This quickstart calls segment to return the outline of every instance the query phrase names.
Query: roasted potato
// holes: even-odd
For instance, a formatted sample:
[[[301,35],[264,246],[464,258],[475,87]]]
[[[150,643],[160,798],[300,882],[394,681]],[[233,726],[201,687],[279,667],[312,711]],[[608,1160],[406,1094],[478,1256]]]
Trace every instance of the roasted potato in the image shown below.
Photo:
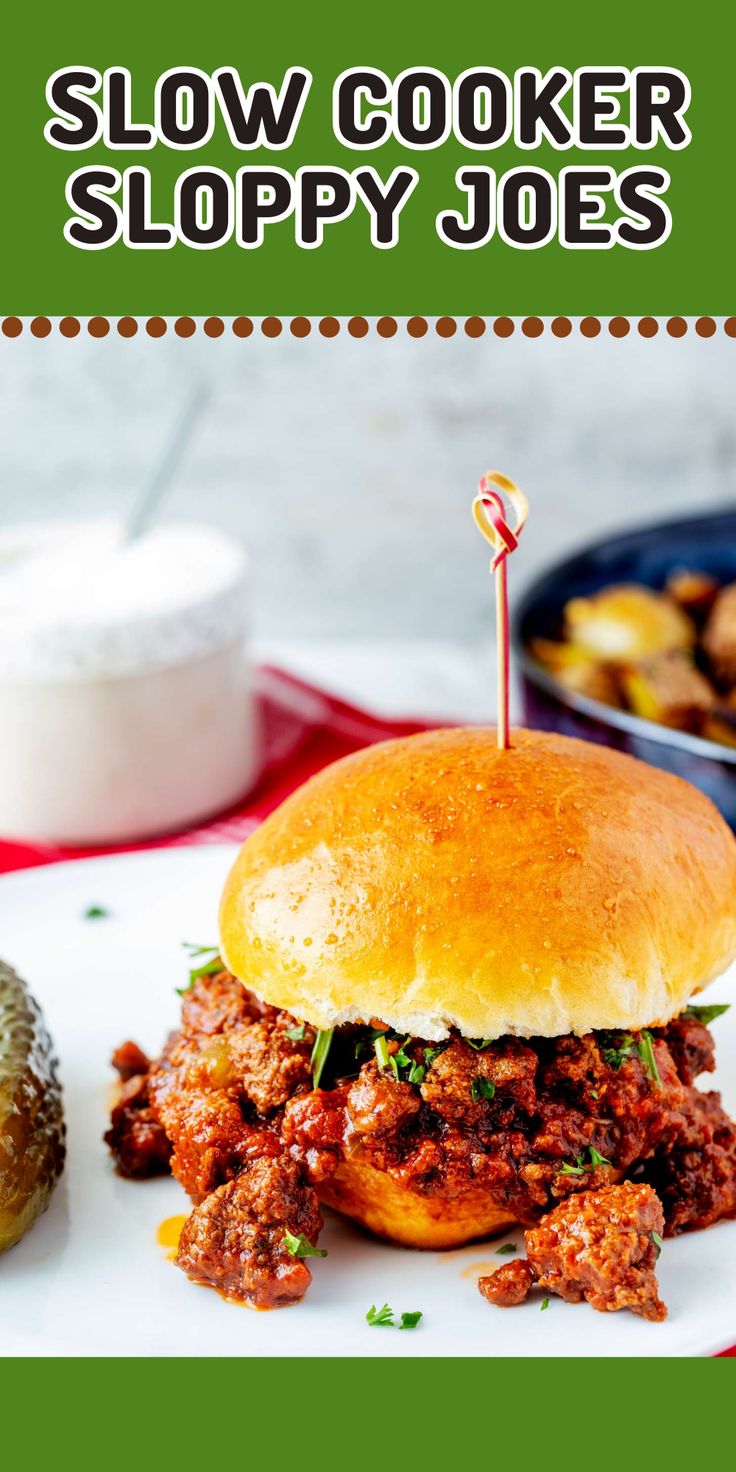
[[[724,588],[717,597],[703,633],[703,647],[717,681],[727,690],[736,685],[736,582]]]
[[[0,1253],[18,1241],[46,1208],[63,1167],[65,1152],[62,1101],[52,1044],[40,1009],[14,970],[0,961]]]
[[[616,681],[612,673],[605,665],[574,645],[539,638],[532,641],[531,650],[538,662],[546,667],[560,684],[569,691],[587,696],[609,705],[620,705],[620,701]]]
[[[672,572],[667,580],[667,591],[674,600],[696,623],[701,624],[710,611],[717,595],[720,586],[717,580],[708,574],[696,570],[681,568]]]
[[[613,584],[589,596],[572,598],[564,608],[562,641],[539,638],[530,641],[530,651],[564,689],[591,697],[606,705],[630,711],[644,719],[736,747],[736,583],[723,588],[713,576],[696,570],[673,570],[663,594],[641,584]]]
[[[689,649],[694,645],[696,632],[692,621],[669,596],[635,584],[623,584],[609,587],[589,597],[571,599],[565,607],[565,632],[569,642],[593,658],[603,661],[630,662],[675,650]]]
[[[619,680],[629,709],[641,717],[683,730],[699,731],[716,701],[715,691],[687,653],[671,652],[637,664],[623,667],[619,670]]]

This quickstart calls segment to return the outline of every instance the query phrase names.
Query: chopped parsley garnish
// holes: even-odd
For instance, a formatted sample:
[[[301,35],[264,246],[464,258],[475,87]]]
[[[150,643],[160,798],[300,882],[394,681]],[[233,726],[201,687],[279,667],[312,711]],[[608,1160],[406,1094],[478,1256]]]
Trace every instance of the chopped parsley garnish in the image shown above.
[[[540,1311],[544,1311],[549,1308],[550,1302],[550,1297],[546,1297],[542,1300]]]
[[[110,913],[108,909],[98,904],[91,904],[84,912],[83,917],[85,920],[108,919]]]
[[[386,1303],[378,1311],[373,1304],[366,1315],[366,1321],[371,1326],[394,1325],[394,1317],[392,1309]]]
[[[478,1076],[472,1081],[471,1090],[471,1095],[472,1101],[477,1103],[482,1099],[489,1100],[493,1099],[496,1089],[495,1083],[484,1077]]]
[[[423,1316],[422,1311],[404,1311],[401,1315],[401,1321],[398,1327],[401,1330],[413,1329],[418,1325]]]
[[[660,1255],[663,1245],[663,1241],[661,1236],[657,1231],[652,1231],[650,1234],[651,1240],[655,1248],[655,1261],[657,1261]]]
[[[591,1088],[590,1092],[593,1099],[598,1100],[599,1096],[599,1091],[595,1088]]]
[[[717,1018],[725,1013],[729,1010],[730,1004],[694,1005],[692,1004],[685,1008],[683,1016],[693,1018],[703,1024],[707,1025]]]
[[[305,1033],[305,1024],[303,1023],[287,1031],[285,1035],[290,1041],[300,1041],[304,1039]]]
[[[605,1062],[618,1071],[626,1060],[636,1052],[636,1043],[631,1033],[625,1033],[619,1036],[618,1045],[606,1047],[602,1050]]]
[[[638,1048],[639,1055],[656,1089],[661,1089],[662,1085],[654,1054],[652,1036],[650,1031],[642,1031]]]
[[[416,1328],[423,1316],[422,1311],[405,1311],[401,1313],[400,1321],[397,1325],[393,1311],[388,1304],[384,1304],[379,1310],[373,1304],[366,1315],[366,1321],[371,1326],[391,1326],[402,1330]]]
[[[516,1244],[512,1243],[506,1243],[495,1250],[495,1255],[509,1255],[514,1254],[517,1250]]]
[[[222,960],[217,952],[210,961],[190,970],[190,982],[196,981],[200,977],[207,975],[214,974],[222,970]]]
[[[206,975],[215,974],[223,969],[222,961],[217,947],[211,946],[199,946],[184,942],[182,947],[189,952],[190,961],[200,962],[190,967],[188,984],[181,988],[176,988],[177,994],[181,996],[192,989],[199,978]],[[201,961],[201,957],[207,957],[207,961]]]
[[[423,1050],[423,1055],[425,1064],[428,1068],[435,1059],[438,1056],[443,1052],[448,1045],[446,1042],[434,1047],[425,1046]]]
[[[378,1064],[381,1069],[386,1069],[389,1065],[389,1057],[385,1033],[381,1035],[374,1040],[374,1048],[375,1054]]]
[[[484,1050],[491,1046],[493,1039],[478,1039],[474,1040],[470,1039],[466,1039],[470,1047],[474,1050],[479,1052]]]
[[[421,1084],[426,1074],[426,1065],[417,1063],[405,1050],[415,1040],[408,1034],[395,1052],[388,1053],[388,1040],[397,1041],[389,1032],[375,1030],[371,1038],[378,1065],[382,1070],[391,1069],[397,1082],[406,1082],[417,1085]],[[355,1057],[359,1056],[358,1046]]]
[[[360,1038],[355,1044],[354,1053],[355,1059],[359,1060],[363,1054],[369,1047],[374,1046],[376,1040],[380,1037],[387,1037],[389,1029],[382,1027],[380,1028],[371,1028],[366,1035]]]
[[[621,1034],[616,1045],[602,1049],[605,1062],[618,1071],[626,1059],[636,1055],[640,1057],[656,1089],[661,1088],[661,1082],[654,1054],[652,1036],[648,1030],[642,1030],[638,1043],[630,1033]]]
[[[601,1165],[612,1165],[611,1161],[604,1157],[592,1146],[588,1146],[589,1163],[584,1163],[584,1152],[578,1155],[574,1166],[566,1162],[560,1167],[559,1173],[565,1175],[572,1175],[579,1176]]]
[[[314,1043],[310,1060],[313,1083],[313,1088],[318,1088],[326,1061],[331,1047],[334,1029],[318,1030]]]
[[[406,1047],[413,1040],[409,1034],[404,1040],[397,1052],[389,1056],[389,1063],[398,1082],[401,1077],[401,1069],[411,1070],[413,1066],[413,1060],[405,1051]]]
[[[308,1257],[324,1257],[328,1255],[327,1250],[317,1248],[302,1234],[294,1235],[285,1229],[283,1240],[284,1246],[291,1256],[302,1259]]]
[[[588,1150],[590,1158],[591,1167],[595,1168],[601,1165],[612,1165],[611,1161],[601,1155],[593,1146],[589,1146]]]
[[[576,1164],[572,1165],[565,1161],[559,1169],[559,1174],[567,1175],[582,1176],[585,1172],[586,1168],[583,1162],[583,1157],[581,1153],[577,1158]]]

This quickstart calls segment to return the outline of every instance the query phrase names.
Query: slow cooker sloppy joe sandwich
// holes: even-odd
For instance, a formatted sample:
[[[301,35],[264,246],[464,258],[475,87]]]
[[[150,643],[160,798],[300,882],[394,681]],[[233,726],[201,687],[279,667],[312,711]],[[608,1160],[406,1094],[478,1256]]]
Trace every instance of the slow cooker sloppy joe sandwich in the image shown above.
[[[124,1083],[107,1138],[123,1173],[136,1177],[171,1169],[195,1203],[179,1242],[177,1262],[191,1278],[260,1308],[300,1299],[309,1284],[326,1202],[380,1236],[416,1248],[451,1248],[521,1223],[529,1229],[529,1262],[485,1295],[498,1303],[519,1302],[534,1281],[603,1309],[629,1307],[649,1318],[662,1317],[652,1266],[661,1235],[685,1232],[736,1214],[736,1130],[716,1095],[696,1088],[697,1076],[714,1068],[710,1021],[722,1007],[700,1008],[691,1001],[736,955],[736,841],[708,799],[682,781],[608,749],[554,735],[517,730],[504,751],[489,728],[435,731],[371,747],[325,769],[285,802],[245,844],[227,880],[220,909],[220,960],[204,966],[183,998],[181,1027],[153,1062],[128,1043],[115,1056]],[[585,1280],[575,1280],[569,1234],[589,1243]]]

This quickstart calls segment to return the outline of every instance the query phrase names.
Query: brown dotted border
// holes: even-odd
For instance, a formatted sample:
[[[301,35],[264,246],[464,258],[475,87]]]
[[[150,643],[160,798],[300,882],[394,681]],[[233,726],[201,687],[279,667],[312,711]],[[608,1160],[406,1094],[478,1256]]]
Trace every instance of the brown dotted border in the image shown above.
[[[344,319],[332,316],[315,318],[267,316],[259,319],[241,316],[225,319],[214,315],[198,321],[188,315],[169,319],[162,316],[108,318],[101,315],[83,319],[68,315],[55,320],[41,315],[26,321],[17,316],[6,316],[0,322],[4,337],[17,338],[27,329],[35,338],[45,338],[55,331],[68,340],[84,332],[100,340],[115,330],[120,337],[133,338],[142,329],[151,339],[163,338],[170,328],[177,337],[187,339],[200,332],[210,338],[221,338],[227,331],[243,340],[256,333],[273,340],[287,330],[294,338],[305,339],[315,330],[324,338],[335,338],[344,329],[352,338],[361,339],[373,332],[387,340],[402,330],[417,340],[431,332],[447,340],[461,330],[471,339],[479,339],[489,331],[502,340],[513,336],[518,329],[526,338],[538,338],[547,331],[560,340],[576,332],[590,340],[605,332],[615,339],[623,339],[634,329],[644,339],[656,338],[661,328],[672,338],[684,337],[691,327],[699,338],[712,338],[721,329],[729,338],[736,338],[736,316],[718,320],[709,316],[690,318],[675,316],[660,319],[650,316],[632,319],[620,315],[602,319],[594,316],[546,318],[531,316],[515,319],[509,316],[456,318],[451,316],[398,318],[386,315],[371,321],[359,315]]]

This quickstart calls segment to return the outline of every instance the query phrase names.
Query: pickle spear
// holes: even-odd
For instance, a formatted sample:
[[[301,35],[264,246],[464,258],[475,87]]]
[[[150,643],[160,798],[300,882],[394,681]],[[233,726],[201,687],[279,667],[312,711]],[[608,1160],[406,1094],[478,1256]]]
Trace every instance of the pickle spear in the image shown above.
[[[12,968],[0,961],[0,1253],[18,1241],[46,1208],[63,1167],[65,1154],[62,1102],[52,1043],[40,1009]]]

